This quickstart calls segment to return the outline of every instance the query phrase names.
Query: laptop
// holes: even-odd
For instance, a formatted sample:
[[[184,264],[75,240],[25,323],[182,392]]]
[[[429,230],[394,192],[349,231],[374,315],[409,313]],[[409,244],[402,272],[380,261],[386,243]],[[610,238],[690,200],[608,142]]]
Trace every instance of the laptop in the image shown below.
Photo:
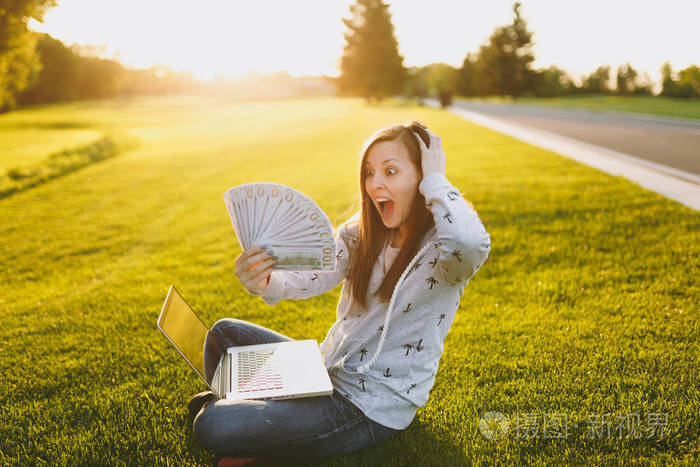
[[[222,348],[208,328],[171,284],[157,323],[159,328],[216,396],[221,399],[234,400],[256,399],[260,400],[296,398],[331,395],[333,388],[317,342],[313,339]]]

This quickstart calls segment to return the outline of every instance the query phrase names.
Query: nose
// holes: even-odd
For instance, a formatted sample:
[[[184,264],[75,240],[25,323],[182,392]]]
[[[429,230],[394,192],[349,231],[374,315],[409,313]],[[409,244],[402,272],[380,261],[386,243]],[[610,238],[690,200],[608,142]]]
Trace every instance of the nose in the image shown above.
[[[375,174],[367,180],[367,185],[368,190],[371,194],[376,195],[380,188],[386,190],[385,178],[380,174]]]

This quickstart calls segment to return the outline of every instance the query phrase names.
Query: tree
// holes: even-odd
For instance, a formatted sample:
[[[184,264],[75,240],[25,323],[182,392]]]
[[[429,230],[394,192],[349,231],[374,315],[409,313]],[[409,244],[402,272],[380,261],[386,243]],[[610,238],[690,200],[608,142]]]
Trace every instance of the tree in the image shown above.
[[[0,112],[9,110],[16,105],[16,96],[30,85],[32,77],[40,70],[41,66],[38,56],[35,50],[36,36],[27,27],[27,22],[31,17],[41,21],[45,10],[56,4],[54,0],[0,0]]]
[[[350,8],[352,15],[351,19],[341,18],[348,30],[344,35],[346,42],[341,59],[341,74],[338,80],[339,92],[344,95],[360,95],[369,101],[375,99],[380,100],[385,97],[403,92],[407,72],[403,66],[403,58],[398,52],[398,46],[387,5],[381,0],[358,0]]]
[[[565,71],[553,65],[545,69],[536,71],[533,74],[533,94],[540,97],[555,97],[569,92],[568,84],[570,81]]]
[[[682,97],[696,97],[700,96],[700,67],[692,65],[679,72],[679,88],[682,94]]]
[[[478,57],[470,53],[469,52],[463,61],[462,66],[459,71],[457,89],[460,95],[467,96],[473,96],[477,94],[477,88],[476,84],[477,76],[477,68],[476,64]]]
[[[646,71],[644,71],[642,77],[635,82],[633,93],[637,95],[653,95],[652,91],[653,83],[651,79]]]
[[[80,74],[79,69],[79,62],[80,58],[72,49],[67,47],[60,41],[47,34],[41,34],[38,38],[36,47],[42,66],[41,70],[35,73],[31,80],[32,84],[22,93],[18,97],[17,101],[21,104],[27,104],[43,102],[52,102],[77,100],[80,96],[77,86]]]
[[[635,89],[635,84],[637,76],[637,71],[633,69],[629,63],[618,66],[616,82],[617,80],[617,92],[624,95],[633,93]]]
[[[477,82],[479,94],[491,94],[519,96],[533,87],[533,72],[531,67],[534,57],[531,51],[531,45],[532,33],[528,31],[526,22],[520,15],[520,3],[516,2],[513,7],[515,17],[512,24],[497,28],[491,36],[487,44],[480,46],[478,59],[476,65],[478,78]]]
[[[117,94],[125,78],[126,71],[122,65],[117,61],[95,57],[81,57],[80,64],[80,80],[78,86],[81,99],[101,99],[111,97]]]
[[[448,64],[442,63],[433,63],[425,66],[426,79],[426,83],[429,94],[438,95],[443,91],[448,91],[452,93],[457,91],[459,71]]]
[[[606,93],[610,91],[609,85],[610,77],[610,66],[600,66],[594,71],[588,77],[584,78],[582,86],[585,92],[594,93]]]
[[[124,87],[124,83],[127,77],[127,70],[116,61],[93,56],[97,51],[92,48],[75,46],[67,47],[60,41],[46,34],[40,34],[38,39],[36,48],[42,65],[41,71],[33,73],[30,86],[22,93],[17,96],[17,102],[23,104],[107,98],[117,95]]]
[[[669,62],[665,62],[661,69],[662,77],[662,88],[661,95],[668,97],[677,97],[678,91],[678,84],[674,78],[674,74]]]
[[[661,95],[668,97],[681,98],[691,98],[700,96],[700,67],[692,65],[676,74],[673,71],[670,64],[666,62],[661,69],[662,75],[662,88]]]
[[[426,74],[427,76],[427,67],[412,67],[407,70],[407,75],[405,89],[404,93],[407,97],[416,99],[421,105],[428,94],[427,81]]]
[[[428,93],[438,98],[443,108],[451,104],[453,95],[458,91],[459,70],[445,63],[433,63],[423,67],[425,77],[425,81]]]

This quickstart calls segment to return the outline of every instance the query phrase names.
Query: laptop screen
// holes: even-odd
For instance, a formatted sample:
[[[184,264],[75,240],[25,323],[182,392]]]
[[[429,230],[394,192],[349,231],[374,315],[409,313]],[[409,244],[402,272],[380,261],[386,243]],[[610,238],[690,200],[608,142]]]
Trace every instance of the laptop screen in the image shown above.
[[[205,372],[204,355],[205,345],[209,331],[208,327],[204,324],[173,286],[171,287],[158,320],[158,326],[204,381],[211,385],[213,376],[213,368],[208,368]],[[209,336],[211,346],[213,338]]]

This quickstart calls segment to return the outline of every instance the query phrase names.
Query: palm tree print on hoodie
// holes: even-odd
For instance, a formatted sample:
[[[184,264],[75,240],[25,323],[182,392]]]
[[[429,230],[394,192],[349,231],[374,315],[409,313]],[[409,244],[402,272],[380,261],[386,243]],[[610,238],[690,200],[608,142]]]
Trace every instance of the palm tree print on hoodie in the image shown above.
[[[407,313],[410,309],[411,303],[409,303],[406,308],[407,309],[402,310],[403,313]]]
[[[441,323],[444,318],[445,320],[445,314],[443,313],[439,315],[439,320],[437,325],[439,328],[439,326]]]
[[[390,369],[389,367],[387,368],[385,373],[383,373],[383,376],[387,377],[391,377],[392,375],[390,373]]]
[[[409,352],[414,346],[412,344],[408,343],[407,344],[403,344],[402,347],[406,349],[406,353],[405,356],[408,356]]]
[[[429,289],[432,290],[433,285],[439,283],[434,277],[430,276],[426,281],[430,285]]]
[[[412,383],[408,389],[407,392],[408,395],[410,391],[410,390],[416,387],[416,384],[414,383]]]
[[[361,378],[358,381],[361,385],[363,393],[365,390],[365,379],[363,378]]]
[[[416,347],[416,351],[420,352],[421,351],[425,348],[423,347],[425,346],[421,345],[422,339],[423,338],[421,338],[418,343]]]
[[[367,350],[367,349],[363,347],[360,351],[361,356],[360,361],[362,361],[364,356],[365,354],[366,356]]]

